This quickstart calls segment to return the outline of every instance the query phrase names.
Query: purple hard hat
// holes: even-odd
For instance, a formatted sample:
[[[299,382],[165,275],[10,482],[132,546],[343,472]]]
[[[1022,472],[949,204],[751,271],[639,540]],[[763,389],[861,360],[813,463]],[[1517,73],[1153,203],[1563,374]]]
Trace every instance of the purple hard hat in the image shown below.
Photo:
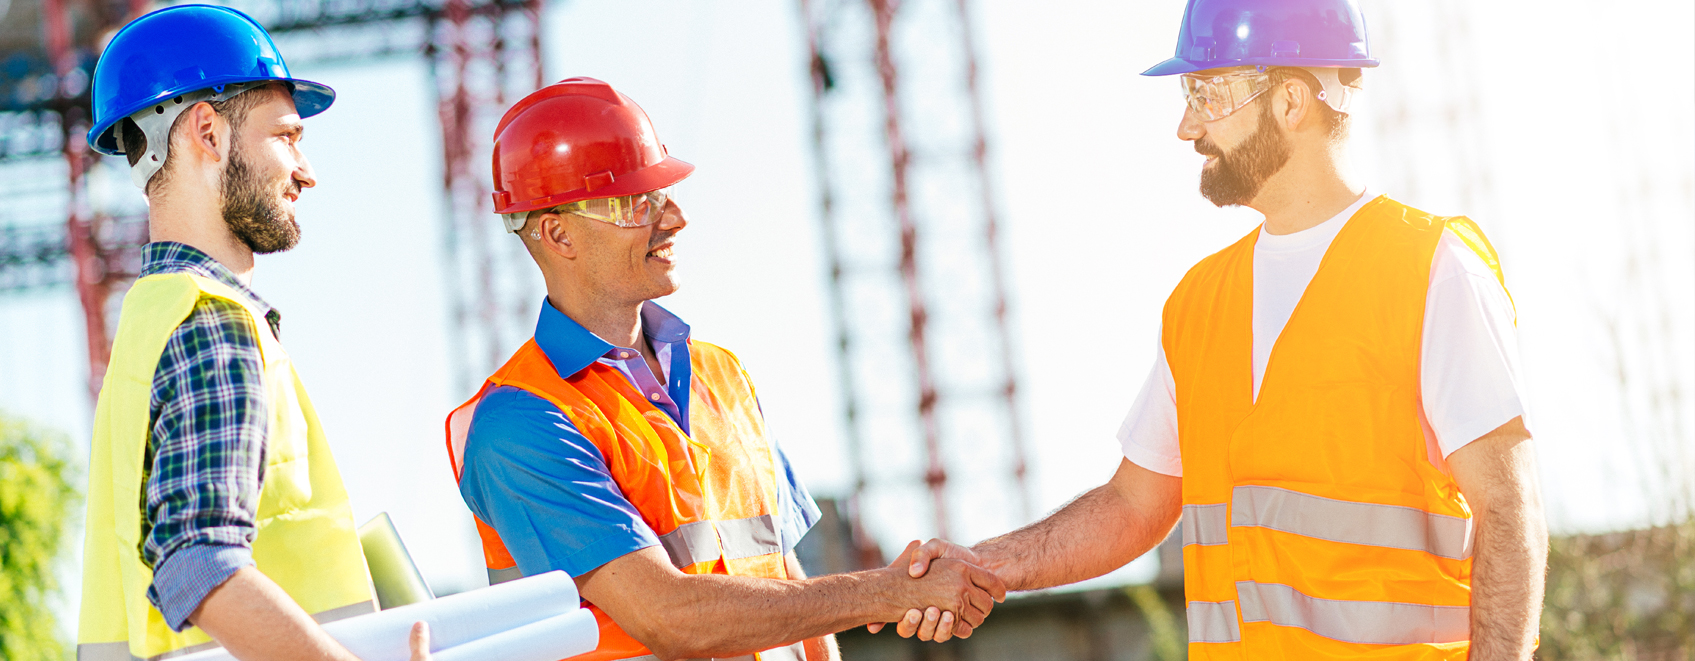
[[[1145,71],[1142,75],[1161,76],[1225,67],[1246,66],[1331,67],[1376,67],[1380,62],[1371,57],[1364,19],[1355,0],[1189,0],[1180,30],[1175,56]]]

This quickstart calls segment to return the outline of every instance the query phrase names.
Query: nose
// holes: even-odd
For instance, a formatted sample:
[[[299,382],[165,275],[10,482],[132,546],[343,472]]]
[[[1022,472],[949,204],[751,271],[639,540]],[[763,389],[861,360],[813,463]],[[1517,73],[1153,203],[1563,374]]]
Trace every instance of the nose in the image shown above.
[[[302,189],[315,187],[316,181],[314,172],[308,160],[303,153],[298,153],[298,164],[293,174],[294,179]]]
[[[1177,136],[1180,140],[1189,141],[1198,140],[1206,134],[1205,125],[1193,112],[1186,104],[1177,129]]]
[[[664,210],[658,222],[658,229],[666,231],[677,231],[687,226],[688,220],[684,211],[674,199],[668,199]]]

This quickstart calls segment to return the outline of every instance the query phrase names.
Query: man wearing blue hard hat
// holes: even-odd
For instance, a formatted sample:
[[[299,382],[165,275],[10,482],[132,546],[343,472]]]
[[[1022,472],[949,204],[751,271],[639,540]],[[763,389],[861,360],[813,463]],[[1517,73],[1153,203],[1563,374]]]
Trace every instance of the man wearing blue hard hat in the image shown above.
[[[934,539],[915,554],[911,572],[921,575],[930,557],[953,557],[992,569],[1013,589],[1028,590],[1078,581],[1110,572],[1155,547],[1181,518],[1190,659],[1529,659],[1535,648],[1548,543],[1517,354],[1516,315],[1494,251],[1477,225],[1464,217],[1435,216],[1371,191],[1351,171],[1346,161],[1351,102],[1372,59],[1363,18],[1354,0],[1189,0],[1175,56],[1144,72],[1151,76],[1179,75],[1187,104],[1176,134],[1205,156],[1199,192],[1217,206],[1246,206],[1265,215],[1261,227],[1193,267],[1167,301],[1156,364],[1118,434],[1124,456],[1115,477],[1038,523],[967,549]],[[943,634],[929,620],[916,633],[927,639]]]
[[[183,5],[155,11],[126,25],[112,38],[96,67],[92,92],[94,124],[87,141],[103,154],[127,156],[133,181],[148,198],[150,242],[144,247],[141,276],[125,297],[109,365],[98,401],[91,455],[78,657],[81,661],[165,658],[220,645],[239,659],[355,659],[318,625],[375,610],[375,600],[346,492],[309,399],[278,339],[281,315],[249,288],[255,255],[289,250],[300,237],[293,204],[316,180],[300,146],[304,119],[325,110],[335,98],[328,86],[293,78],[266,32],[246,14],[216,6]],[[418,625],[412,632],[413,659],[428,658],[428,632]]]

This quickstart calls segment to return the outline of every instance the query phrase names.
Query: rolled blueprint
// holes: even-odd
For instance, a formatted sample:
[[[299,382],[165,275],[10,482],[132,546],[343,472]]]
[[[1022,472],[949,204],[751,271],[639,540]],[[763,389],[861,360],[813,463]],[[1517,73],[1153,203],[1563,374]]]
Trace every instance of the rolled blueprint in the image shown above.
[[[387,513],[383,511],[358,529],[361,545],[378,599],[380,609],[385,610],[434,599],[433,593],[417,568]]]
[[[434,661],[552,661],[592,651],[598,644],[598,626],[592,613],[584,608],[447,649],[433,654]]]
[[[571,577],[559,570],[489,587],[338,621],[323,626],[326,632],[364,661],[408,661],[411,655],[408,646],[411,625],[420,620],[430,625],[432,652],[449,649],[580,610],[578,593]],[[556,640],[559,658],[594,648],[598,643],[598,629],[591,625],[585,630],[587,649],[580,640]],[[233,657],[221,648],[176,658],[176,661],[233,661]],[[583,609],[591,624],[593,615]]]

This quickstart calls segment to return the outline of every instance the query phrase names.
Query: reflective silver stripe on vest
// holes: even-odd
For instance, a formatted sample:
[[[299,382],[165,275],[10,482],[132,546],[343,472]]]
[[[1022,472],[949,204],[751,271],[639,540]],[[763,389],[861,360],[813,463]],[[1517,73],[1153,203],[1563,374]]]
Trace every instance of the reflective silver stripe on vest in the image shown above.
[[[1329,600],[1308,596],[1287,585],[1241,581],[1236,583],[1243,622],[1269,622],[1280,626],[1297,627],[1327,638],[1349,643],[1395,645],[1460,642],[1469,639],[1469,607],[1389,602]]]
[[[723,559],[731,560],[782,552],[774,517],[769,514],[741,519],[714,521],[701,521],[685,524],[659,538],[675,567],[683,568],[696,563],[717,560],[720,556],[720,541]]]
[[[781,648],[776,648],[752,655],[746,655],[730,658],[694,659],[683,659],[679,661],[806,661],[803,643],[797,643]],[[650,654],[638,657],[632,657],[621,661],[662,661],[657,657]]]
[[[315,621],[321,625],[352,617],[377,612],[377,608],[374,599],[320,612],[311,616]]]
[[[490,586],[496,585],[509,581],[523,578],[523,574],[517,566],[505,569],[486,569]]]
[[[1193,601],[1188,603],[1186,610],[1189,638],[1190,643],[1222,643],[1241,642],[1235,601],[1209,602]]]
[[[216,641],[209,641],[204,643],[198,644],[164,653],[147,659],[146,661],[163,661],[189,655],[221,647]]]
[[[1184,546],[1193,544],[1204,545],[1222,545],[1228,542],[1229,504],[1220,503],[1207,505],[1183,505],[1182,542]]]
[[[77,661],[144,661],[129,654],[128,641],[77,644]],[[347,618],[375,612],[376,606],[374,601],[366,601],[320,612],[311,617],[321,625]],[[150,658],[145,661],[164,661],[220,647],[217,642],[207,642],[167,652]]]
[[[1469,558],[1472,553],[1472,525],[1471,519],[1430,513],[1416,508],[1336,500],[1275,487],[1259,486],[1238,486],[1233,489],[1230,525],[1234,527],[1261,527],[1331,541],[1426,552],[1441,557],[1459,560]]]
[[[77,644],[77,661],[138,661],[129,653],[127,640],[117,642]]]

